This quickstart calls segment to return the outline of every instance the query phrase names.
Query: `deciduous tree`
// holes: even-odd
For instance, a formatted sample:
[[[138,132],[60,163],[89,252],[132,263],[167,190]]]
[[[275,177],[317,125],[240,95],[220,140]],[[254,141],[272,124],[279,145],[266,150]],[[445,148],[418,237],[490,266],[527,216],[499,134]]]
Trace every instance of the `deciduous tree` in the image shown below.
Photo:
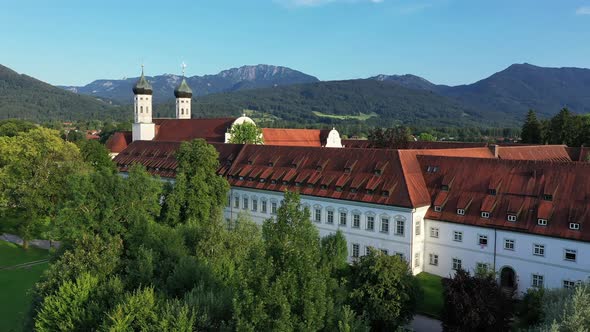
[[[238,144],[263,144],[264,142],[261,128],[257,127],[254,123],[245,122],[244,123],[235,125],[231,127],[230,134],[230,138],[228,142]]]

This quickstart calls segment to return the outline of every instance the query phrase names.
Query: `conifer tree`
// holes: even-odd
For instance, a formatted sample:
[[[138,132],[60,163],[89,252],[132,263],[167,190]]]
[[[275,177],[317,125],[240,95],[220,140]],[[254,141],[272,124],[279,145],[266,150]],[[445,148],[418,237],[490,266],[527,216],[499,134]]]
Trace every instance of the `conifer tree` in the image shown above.
[[[527,114],[526,119],[522,127],[521,135],[521,139],[522,143],[534,144],[538,144],[542,143],[541,128],[540,122],[537,118],[536,114],[533,110],[529,110]]]

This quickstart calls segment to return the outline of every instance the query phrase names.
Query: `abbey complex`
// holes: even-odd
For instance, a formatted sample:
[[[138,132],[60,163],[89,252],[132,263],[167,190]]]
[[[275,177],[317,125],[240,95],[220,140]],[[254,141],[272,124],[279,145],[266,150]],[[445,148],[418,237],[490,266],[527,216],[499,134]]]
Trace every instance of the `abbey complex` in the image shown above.
[[[227,179],[231,187],[225,210],[225,219],[232,220],[245,211],[259,224],[275,214],[285,191],[297,191],[322,236],[341,230],[347,238],[350,262],[364,255],[371,246],[389,255],[399,255],[408,261],[414,274],[425,272],[447,277],[460,268],[472,271],[483,268],[498,271],[498,280],[503,287],[523,292],[530,287],[569,288],[590,277],[590,164],[584,162],[589,150],[558,145],[492,145],[477,143],[410,142],[408,149],[375,149],[367,147],[367,141],[343,140],[336,130],[282,129],[261,128],[264,144],[229,144],[231,127],[255,121],[245,116],[237,118],[191,119],[191,90],[184,79],[176,90],[176,119],[152,119],[152,87],[143,75],[134,87],[134,122],[132,132],[117,132],[106,144],[122,174],[133,164],[140,163],[152,174],[173,182],[176,168],[175,152],[182,142],[202,137],[219,151],[219,174]]]

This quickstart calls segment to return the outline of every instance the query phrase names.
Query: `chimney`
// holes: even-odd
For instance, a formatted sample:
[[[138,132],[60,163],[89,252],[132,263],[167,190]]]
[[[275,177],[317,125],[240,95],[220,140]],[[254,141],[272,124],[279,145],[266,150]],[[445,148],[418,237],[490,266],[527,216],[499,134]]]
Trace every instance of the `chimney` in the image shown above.
[[[499,156],[499,149],[500,147],[496,144],[490,144],[489,147],[490,150],[494,156],[494,158],[498,158]]]

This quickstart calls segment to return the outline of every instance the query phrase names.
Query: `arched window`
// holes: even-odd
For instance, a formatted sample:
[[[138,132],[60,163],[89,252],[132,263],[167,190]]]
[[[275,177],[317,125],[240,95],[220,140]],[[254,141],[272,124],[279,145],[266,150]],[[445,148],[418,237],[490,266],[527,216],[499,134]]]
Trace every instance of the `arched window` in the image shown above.
[[[140,113],[143,113],[143,106],[140,106]]]
[[[150,112],[149,111],[149,106],[146,106],[146,113]]]

